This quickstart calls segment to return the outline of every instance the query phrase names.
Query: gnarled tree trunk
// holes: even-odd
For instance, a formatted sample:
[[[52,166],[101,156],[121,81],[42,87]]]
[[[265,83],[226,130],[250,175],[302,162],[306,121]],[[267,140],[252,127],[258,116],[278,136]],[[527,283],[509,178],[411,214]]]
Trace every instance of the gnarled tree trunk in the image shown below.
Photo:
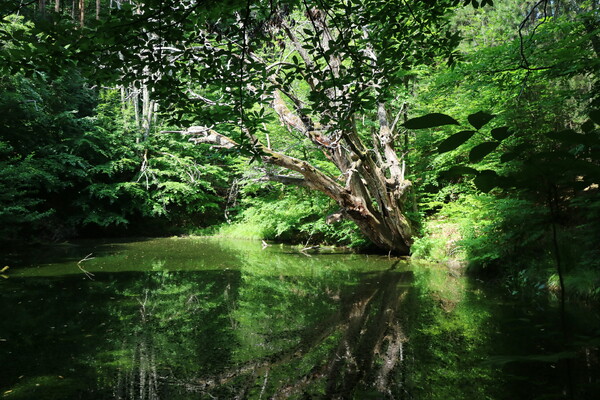
[[[383,103],[379,105],[380,130],[376,136],[380,143],[380,148],[384,149],[383,154],[378,154],[378,149],[369,149],[364,145],[355,132],[343,132],[338,134],[351,146],[343,146],[339,143],[340,139],[315,131],[309,131],[293,113],[287,109],[278,92],[274,95],[273,108],[281,118],[282,122],[304,133],[327,154],[329,159],[338,167],[344,179],[334,179],[307,162],[266,148],[253,137],[252,140],[264,163],[275,165],[300,174],[295,176],[269,175],[272,180],[306,187],[320,191],[336,201],[344,215],[356,223],[363,234],[379,247],[400,254],[408,254],[412,243],[412,233],[410,224],[404,213],[407,192],[411,186],[410,181],[406,180],[397,155],[393,148],[391,132]],[[208,143],[219,147],[228,149],[238,146],[235,141],[207,127],[193,126],[185,132],[196,143]]]

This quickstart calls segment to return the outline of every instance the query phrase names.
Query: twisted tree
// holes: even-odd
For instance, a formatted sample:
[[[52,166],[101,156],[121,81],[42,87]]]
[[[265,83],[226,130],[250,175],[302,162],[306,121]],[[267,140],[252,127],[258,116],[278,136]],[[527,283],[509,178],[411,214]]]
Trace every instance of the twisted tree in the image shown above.
[[[267,170],[267,178],[280,182],[299,185],[322,192],[338,204],[342,215],[354,221],[363,233],[378,247],[407,255],[412,241],[412,226],[405,214],[411,183],[405,176],[406,165],[395,143],[402,131],[399,120],[406,112],[406,104],[394,102],[392,95],[406,80],[406,72],[417,64],[428,61],[441,54],[450,56],[456,38],[442,29],[447,3],[427,1],[413,2],[339,1],[325,2],[304,2],[263,6],[251,4],[231,14],[229,20],[221,19],[198,30],[196,43],[172,44],[165,48],[170,60],[177,59],[189,68],[189,76],[176,82],[188,94],[184,99],[204,108],[202,120],[213,123],[191,126],[184,131],[192,140],[225,148],[242,148],[264,163],[280,168]],[[310,160],[293,157],[265,142],[269,133],[264,124],[274,117],[293,134],[302,135],[309,146],[320,151],[329,163],[335,166],[335,174],[311,164]],[[215,109],[222,113],[216,117],[209,111]],[[171,104],[182,104],[179,95]],[[222,119],[224,109],[228,118]]]

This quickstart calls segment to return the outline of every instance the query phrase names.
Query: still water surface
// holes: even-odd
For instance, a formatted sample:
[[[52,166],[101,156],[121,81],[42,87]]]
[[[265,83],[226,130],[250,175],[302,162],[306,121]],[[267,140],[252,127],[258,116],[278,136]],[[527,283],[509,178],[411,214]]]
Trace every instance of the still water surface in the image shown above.
[[[10,399],[267,399],[272,398],[325,399],[521,399],[600,398],[599,317],[596,309],[571,310],[567,345],[560,326],[556,305],[547,301],[522,301],[504,295],[500,290],[475,284],[446,267],[412,263],[387,257],[337,253],[303,254],[293,248],[275,245],[263,249],[259,242],[190,238],[173,238],[111,242],[85,241],[5,255],[12,265],[0,282],[0,397]]]

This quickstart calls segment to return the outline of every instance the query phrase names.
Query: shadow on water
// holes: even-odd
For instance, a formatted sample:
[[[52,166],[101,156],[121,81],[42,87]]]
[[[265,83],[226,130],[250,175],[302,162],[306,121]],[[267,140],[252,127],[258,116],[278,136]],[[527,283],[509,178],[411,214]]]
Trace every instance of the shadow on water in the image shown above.
[[[1,282],[0,297],[4,318],[0,319],[0,397],[16,399],[246,399],[322,398],[333,399],[490,399],[561,398],[561,384],[531,382],[552,368],[547,363],[537,371],[517,358],[535,348],[541,352],[551,348],[551,339],[541,337],[535,325],[549,314],[500,302],[494,292],[474,286],[444,268],[408,263],[383,257],[351,254],[303,255],[282,246],[271,246],[263,250],[260,243],[202,239],[162,239],[127,242],[77,245],[97,256],[84,264],[91,277],[78,270],[76,257],[59,256],[11,271],[10,278]],[[597,386],[598,348],[588,347],[588,358],[578,358],[578,374]],[[558,372],[551,379],[560,381]],[[599,393],[586,389],[583,394]],[[530,318],[523,322],[522,312]]]
[[[505,322],[498,327],[497,349],[486,362],[491,366],[501,368],[506,378],[512,382],[510,390],[514,398],[531,399],[593,399],[600,398],[600,316],[597,308],[579,304],[572,304],[566,308],[565,318],[567,331],[564,332],[559,304],[546,298],[525,301],[508,302],[499,307],[498,316]]]

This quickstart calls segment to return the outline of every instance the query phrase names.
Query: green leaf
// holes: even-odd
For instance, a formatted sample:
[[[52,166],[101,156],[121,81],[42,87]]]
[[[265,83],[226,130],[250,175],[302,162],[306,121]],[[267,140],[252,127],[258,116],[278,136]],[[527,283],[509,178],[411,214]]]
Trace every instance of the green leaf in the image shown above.
[[[583,132],[588,133],[594,130],[595,125],[593,121],[592,120],[588,120],[582,124],[581,127],[581,128]]]
[[[511,151],[518,155],[519,155],[527,150],[533,149],[535,146],[531,143],[523,143],[514,147]]]
[[[495,115],[483,112],[482,113],[481,111],[474,114],[469,115],[468,118],[469,123],[478,130],[479,129],[485,125],[492,119],[496,116]]]
[[[561,360],[570,358],[574,358],[577,356],[575,352],[569,351],[555,353],[544,355],[524,355],[526,356],[516,355],[497,356],[489,357],[484,363],[495,367],[502,367],[507,364],[515,362],[531,362],[536,361],[546,363],[555,363]]]
[[[456,120],[449,116],[441,113],[432,113],[419,117],[410,119],[403,124],[408,129],[422,129],[436,127],[453,124],[458,126],[459,124]]]
[[[441,153],[447,152],[455,149],[472,137],[476,131],[468,130],[465,131],[461,131],[452,135],[439,144],[438,148],[438,152]]]
[[[495,171],[489,170],[484,170],[479,173],[474,179],[474,183],[479,190],[486,193],[490,191],[495,187],[500,185],[500,181],[501,179]]]
[[[501,141],[505,139],[511,135],[512,133],[513,132],[509,131],[508,127],[499,127],[491,130],[491,134],[494,139],[498,141]]]
[[[514,152],[508,152],[501,155],[500,160],[501,163],[505,163],[511,161],[516,158],[519,154]]]
[[[497,148],[500,142],[484,142],[472,148],[469,154],[469,158],[470,162],[474,163],[480,161],[486,156]]]

